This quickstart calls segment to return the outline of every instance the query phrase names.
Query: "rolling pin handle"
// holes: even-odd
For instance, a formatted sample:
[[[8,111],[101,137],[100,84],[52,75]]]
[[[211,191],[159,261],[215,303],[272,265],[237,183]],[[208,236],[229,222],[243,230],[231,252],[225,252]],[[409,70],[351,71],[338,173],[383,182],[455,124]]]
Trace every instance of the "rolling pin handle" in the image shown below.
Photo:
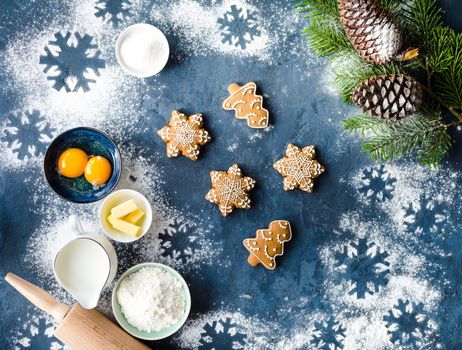
[[[27,299],[40,309],[45,312],[49,314],[54,318],[56,322],[60,323],[64,318],[69,311],[70,307],[66,305],[60,303],[51,295],[40,288],[14,274],[10,272],[5,277],[5,281],[7,282]]]

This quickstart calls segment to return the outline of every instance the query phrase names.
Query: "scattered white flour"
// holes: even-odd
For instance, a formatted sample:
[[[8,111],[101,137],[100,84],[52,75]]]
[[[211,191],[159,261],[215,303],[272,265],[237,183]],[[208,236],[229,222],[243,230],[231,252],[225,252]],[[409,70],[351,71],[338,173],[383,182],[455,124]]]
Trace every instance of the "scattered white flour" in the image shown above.
[[[72,14],[58,14],[44,24],[32,23],[6,43],[3,65],[0,62],[0,69],[7,74],[6,84],[0,88],[6,91],[22,91],[18,94],[17,109],[2,111],[5,118],[12,115],[23,116],[27,111],[38,110],[53,129],[52,136],[72,127],[83,125],[102,128],[117,126],[127,132],[135,131],[138,116],[132,113],[139,106],[143,82],[139,79],[125,74],[116,62],[114,47],[118,31],[95,16],[94,0],[83,0],[77,7],[73,1],[59,1],[58,7],[67,6]],[[57,74],[54,67],[47,73],[43,72],[45,65],[39,63],[40,56],[45,54],[45,47],[49,48],[53,54],[57,54],[57,47],[49,45],[49,41],[54,39],[55,32],[65,35],[68,30],[71,34],[67,44],[76,45],[75,33],[82,35],[88,34],[93,37],[92,44],[97,46],[90,49],[88,55],[93,55],[97,50],[101,51],[100,58],[104,60],[105,67],[99,70],[100,76],[90,69],[85,70],[84,76],[89,79],[94,79],[95,83],[89,83],[89,91],[66,92],[64,88],[59,91],[51,87],[52,83],[46,78]],[[3,164],[17,168],[40,165],[42,155],[36,154],[24,160],[19,159],[4,142],[0,139],[1,157]],[[3,117],[0,126],[0,138],[7,131],[14,134],[22,132],[14,126],[7,126]],[[132,12],[140,11],[139,0],[132,0]],[[19,133],[18,143],[24,142]],[[71,77],[70,86],[76,85]]]
[[[234,152],[239,146],[240,145],[236,142],[233,143],[227,146],[227,150],[230,152]]]
[[[408,242],[418,245],[424,235],[431,236],[433,241],[440,241],[457,232],[457,216],[461,209],[457,204],[459,198],[458,189],[461,178],[460,173],[447,167],[439,170],[432,170],[413,163],[401,162],[372,166],[359,171],[351,178],[345,181],[350,182],[356,193],[360,202],[367,207],[373,207],[392,221],[394,225],[394,231]],[[427,253],[434,253],[439,250],[432,242],[425,244],[420,244],[419,250],[424,248]],[[416,223],[416,218],[421,219]]]
[[[156,22],[155,23],[171,33],[178,36],[178,47],[187,56],[200,54],[205,55],[213,53],[231,55],[237,58],[253,57],[269,63],[275,63],[281,52],[287,55],[296,56],[309,56],[306,41],[299,33],[301,20],[303,16],[295,9],[284,7],[274,3],[265,4],[265,8],[258,7],[250,1],[240,0],[226,0],[209,4],[203,1],[180,0],[167,4],[159,4],[153,7],[152,15]],[[239,33],[245,23],[250,26],[247,32]],[[239,38],[240,34],[245,42],[244,46],[239,46]],[[252,27],[257,30],[252,37],[248,36],[253,32]],[[279,50],[285,45],[289,47],[284,51]],[[272,28],[270,24],[277,24]],[[219,24],[222,17],[223,23]],[[242,17],[236,19],[237,15]],[[234,28],[235,25],[241,29]],[[230,37],[230,42],[226,41]]]
[[[297,321],[289,335],[273,332],[280,328],[280,323],[255,316],[246,316],[240,311],[220,310],[198,315],[191,319],[173,339],[180,347],[191,349],[201,346],[211,348],[215,339],[219,347],[222,334],[231,337],[234,348],[259,349],[292,349],[307,348],[314,333],[314,323],[333,317],[346,328],[344,341],[345,349],[388,349],[397,348],[391,342],[383,319],[396,305],[400,298],[423,304],[429,323],[429,334],[438,333],[438,307],[443,291],[427,282],[427,272],[433,264],[423,256],[428,253],[444,256],[444,251],[433,244],[421,244],[421,228],[412,224],[421,208],[436,208],[433,238],[440,239],[455,233],[457,218],[448,216],[446,212],[461,214],[455,197],[461,174],[448,170],[430,171],[412,163],[389,163],[383,167],[387,177],[396,179],[390,198],[384,201],[374,201],[362,169],[344,178],[343,182],[349,184],[360,205],[357,209],[341,216],[335,237],[346,237],[336,244],[327,243],[320,250],[325,276],[326,304],[333,306],[329,313],[305,308],[309,300],[287,300],[277,313],[283,316],[288,310]],[[8,81],[0,87],[4,92],[20,90],[15,109],[2,112],[7,116],[38,109],[53,128],[53,135],[71,127],[83,124],[105,129],[122,145],[132,144],[131,135],[139,131],[139,126],[145,115],[134,113],[146,99],[147,83],[123,73],[115,60],[114,43],[119,31],[95,16],[95,0],[81,0],[77,7],[73,0],[55,0],[57,8],[68,6],[71,15],[56,13],[48,23],[30,23],[19,35],[6,42],[4,62],[0,69],[7,73]],[[280,63],[287,56],[310,67],[319,63],[299,32],[302,15],[275,2],[266,2],[263,9],[253,2],[244,0],[206,1],[179,0],[172,3],[158,2],[154,7],[148,0],[131,0],[131,14],[124,26],[139,22],[140,17],[152,13],[155,25],[175,38],[176,59],[210,55],[244,60],[255,59],[270,64]],[[191,215],[187,209],[175,208],[168,204],[167,195],[162,189],[165,174],[156,164],[157,153],[143,156],[143,150],[121,146],[125,167],[119,187],[136,189],[145,195],[153,206],[153,225],[146,236],[131,245],[115,244],[119,258],[119,274],[139,262],[159,261],[193,276],[202,265],[215,266],[223,249],[223,241],[217,239],[207,217]],[[97,220],[98,203],[86,206],[67,203],[52,193],[37,171],[41,166],[41,155],[20,161],[5,143],[1,142],[1,161],[7,171],[30,168],[23,183],[34,190],[30,198],[36,215],[42,216],[42,222],[33,233],[19,232],[22,236],[31,235],[24,253],[25,262],[49,291],[61,301],[70,304],[74,301],[55,281],[52,270],[54,253],[69,237],[66,233],[67,214],[78,214],[88,231],[99,232]],[[69,93],[51,88],[42,65],[38,64],[39,57],[56,32],[67,31],[91,35],[106,63],[88,92]],[[377,245],[371,252],[380,249],[389,253],[388,284],[376,293],[359,300],[347,293],[352,288],[348,281],[338,284],[335,279],[340,271],[335,265],[335,252],[365,236]],[[221,29],[217,22],[234,6],[242,10],[243,15],[254,14],[260,33],[242,49],[221,40],[228,29]],[[12,338],[16,348],[33,348],[35,337],[51,335],[52,324],[35,310],[18,321],[19,326]],[[111,317],[111,288],[105,288],[98,308]],[[360,142],[353,136],[342,135],[336,142],[336,148],[346,152],[348,144]],[[363,222],[363,210],[373,210],[386,223]],[[293,67],[303,82],[313,78],[311,70],[298,67],[299,62]],[[153,80],[149,86],[155,99],[165,88],[162,82]],[[256,132],[250,141],[257,143],[264,134]],[[329,82],[331,66],[327,64],[325,77]],[[0,136],[6,131],[3,118],[0,127]],[[52,342],[51,349],[61,349],[61,344]],[[420,339],[423,345],[427,345],[425,336]],[[412,203],[411,215],[405,214]],[[250,298],[243,294],[242,303]],[[231,149],[238,140],[230,141]],[[12,126],[8,132],[16,132]],[[176,240],[186,244],[177,245]]]
[[[30,348],[34,350],[38,348],[40,341],[49,338],[50,346],[49,350],[71,350],[69,347],[64,345],[55,339],[53,336],[55,325],[52,317],[42,312],[37,312],[36,309],[32,312],[28,312],[24,317],[20,317],[17,319],[18,323],[22,323],[22,326],[16,330],[12,335],[12,340],[14,345],[14,350],[18,350],[26,348]]]
[[[121,307],[121,310],[129,323],[138,329],[147,332],[159,331],[172,325],[179,321],[185,313],[185,300],[183,287],[179,280],[161,268],[157,267],[145,267],[123,279],[117,291],[117,299]]]
[[[141,156],[133,158],[141,150],[120,146],[124,167],[118,189],[129,188],[139,191],[147,197],[153,207],[153,223],[148,233],[140,240],[129,245],[113,242],[117,251],[119,262],[118,272],[112,284],[104,290],[98,304],[98,308],[113,320],[111,301],[112,290],[119,276],[129,268],[139,263],[152,261],[166,264],[185,274],[194,274],[201,265],[216,265],[216,258],[223,250],[222,242],[213,238],[213,231],[206,218],[195,217],[186,211],[169,206],[166,194],[162,190],[162,172],[155,166],[155,158],[160,155],[154,154],[147,158]],[[53,261],[55,254],[65,242],[72,238],[68,230],[68,215],[75,214],[80,217],[85,231],[99,233],[98,212],[100,202],[83,206],[66,202],[52,192],[41,176],[31,173],[26,176],[24,183],[34,189],[31,200],[35,213],[42,216],[42,224],[31,234],[25,250],[24,259],[39,281],[46,283],[42,286],[61,302],[71,305],[76,301],[58,284],[53,274]],[[18,348],[30,347],[28,345],[37,336],[43,337],[43,329],[39,334],[34,336],[23,330],[29,322],[24,319],[16,332],[18,336],[13,339]],[[174,240],[187,243],[182,250],[178,249]],[[43,313],[34,309],[33,314],[43,319]],[[59,343],[54,343],[52,349],[59,349]]]
[[[187,320],[185,324],[174,337],[174,341],[180,347],[186,349],[197,349],[201,347],[212,349],[221,349],[225,343],[235,349],[269,349],[268,345],[272,341],[267,339],[276,326],[270,322],[263,322],[257,317],[250,317],[245,315],[238,311],[219,310],[200,315],[195,318]]]
[[[323,264],[326,268],[324,279],[324,289],[332,307],[335,319],[346,326],[345,347],[349,349],[360,349],[369,348],[392,349],[384,318],[401,300],[408,301],[415,305],[420,303],[424,305],[425,315],[428,325],[425,329],[425,333],[417,338],[421,345],[433,345],[431,338],[438,330],[438,323],[434,318],[442,297],[442,292],[426,280],[430,262],[417,252],[393,241],[387,236],[383,235],[384,231],[392,232],[396,229],[392,221],[387,224],[365,221],[362,212],[358,211],[346,213],[342,215],[337,235],[348,235],[349,239],[345,239],[333,245],[326,245],[320,252]],[[357,277],[354,271],[348,271],[344,264],[339,264],[338,254],[346,248],[353,257],[357,252],[354,245],[361,239],[367,239],[368,243],[373,243],[367,251],[368,256],[373,264],[371,272],[364,276]],[[372,294],[366,293],[365,298],[360,298],[354,293],[355,287],[359,287],[365,278],[368,287]],[[380,285],[375,292],[373,284],[376,276],[380,276],[383,272],[387,280],[384,285]],[[385,260],[376,257],[382,253],[386,254]],[[369,268],[364,265],[356,268]]]
[[[321,84],[320,84],[323,89],[324,92],[329,95],[334,97],[338,97],[339,93],[338,89],[334,86],[334,67],[332,62],[328,60],[325,64],[324,68],[320,74],[321,80]]]

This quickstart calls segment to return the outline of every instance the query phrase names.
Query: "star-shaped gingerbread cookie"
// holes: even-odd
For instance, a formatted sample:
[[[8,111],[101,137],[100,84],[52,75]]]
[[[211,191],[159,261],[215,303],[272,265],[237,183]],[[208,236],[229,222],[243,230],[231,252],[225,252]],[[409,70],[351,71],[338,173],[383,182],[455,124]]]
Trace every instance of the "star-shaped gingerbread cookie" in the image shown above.
[[[236,208],[250,209],[250,200],[248,192],[254,188],[256,182],[252,178],[243,176],[242,170],[238,166],[237,164],[233,164],[227,171],[211,171],[210,176],[211,176],[212,188],[205,197],[208,201],[218,205],[223,216],[227,216],[229,214]]]
[[[296,188],[308,192],[313,192],[313,179],[324,173],[325,169],[315,158],[315,146],[308,146],[301,149],[295,145],[289,144],[286,151],[286,156],[276,162],[273,166],[284,178],[284,190],[288,191]]]
[[[208,143],[211,139],[208,132],[204,129],[202,129],[203,123],[203,118],[201,114],[195,114],[188,117],[176,110],[171,112],[171,118],[169,124],[157,132],[158,134],[166,144],[167,154],[168,158],[177,157],[180,153],[184,156],[192,160],[197,160],[200,150],[200,146]]]

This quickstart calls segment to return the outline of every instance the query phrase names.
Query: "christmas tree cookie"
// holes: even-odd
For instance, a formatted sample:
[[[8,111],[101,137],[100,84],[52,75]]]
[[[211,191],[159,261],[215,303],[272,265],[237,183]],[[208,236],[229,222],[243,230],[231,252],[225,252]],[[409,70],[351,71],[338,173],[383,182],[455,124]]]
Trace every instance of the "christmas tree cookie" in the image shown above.
[[[255,238],[249,238],[244,240],[243,243],[245,247],[249,252],[248,263],[253,266],[256,266],[261,263],[266,269],[274,270],[276,266],[275,258],[278,256],[283,255],[284,251],[284,243],[289,241],[292,237],[291,227],[289,222],[285,220],[277,220],[271,222],[268,229],[263,229],[257,230]]]
[[[254,82],[250,82],[241,87],[237,83],[233,83],[227,88],[230,95],[223,103],[222,105],[225,110],[235,110],[235,117],[239,119],[247,119],[247,125],[252,128],[264,128],[268,126],[269,122],[269,112],[263,106],[263,97],[256,94],[257,85]]]
[[[209,174],[211,175],[212,188],[205,197],[206,200],[218,205],[223,216],[227,216],[229,214],[236,208],[249,209],[251,203],[248,192],[254,188],[256,182],[252,178],[243,176],[242,170],[238,166],[237,164],[233,164],[227,171],[213,171]]]
[[[188,117],[176,110],[171,112],[171,118],[169,124],[157,132],[158,134],[166,144],[167,154],[168,158],[176,157],[180,154],[192,160],[197,160],[200,150],[200,146],[209,142],[211,138],[206,130],[202,128],[203,122],[203,118],[201,114],[195,114]]]
[[[313,179],[324,173],[325,169],[315,158],[315,146],[308,146],[301,149],[295,145],[289,144],[286,151],[286,156],[276,162],[273,166],[284,178],[284,190],[288,191],[297,188],[303,191],[309,192],[313,192]]]

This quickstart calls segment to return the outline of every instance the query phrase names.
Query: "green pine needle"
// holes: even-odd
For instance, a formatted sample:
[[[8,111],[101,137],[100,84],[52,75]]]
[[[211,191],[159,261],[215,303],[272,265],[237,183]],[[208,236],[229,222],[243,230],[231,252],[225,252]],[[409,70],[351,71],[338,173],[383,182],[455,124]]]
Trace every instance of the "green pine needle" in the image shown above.
[[[343,100],[348,103],[352,103],[351,94],[352,90],[366,80],[375,75],[383,75],[403,72],[399,64],[392,63],[388,66],[376,66],[367,62],[357,55],[345,53],[343,56],[339,56],[334,59],[333,63],[334,79],[333,78],[334,85],[340,93]]]
[[[310,1],[305,1],[297,5],[300,9],[300,11],[306,13],[310,26],[304,29],[304,33],[311,45],[314,51],[320,56],[333,55],[344,50],[352,50],[352,47],[344,32],[342,27],[338,19],[338,15],[337,0],[312,0]]]
[[[394,62],[386,66],[376,66],[369,63],[356,54],[338,18],[337,0],[305,0],[296,6],[305,14],[309,24],[304,32],[317,55],[330,57],[334,75],[334,84],[345,102],[351,103],[351,91],[357,86],[374,75],[386,75],[397,73],[415,75],[417,70],[423,72],[426,80],[424,84],[429,93],[425,95],[426,100],[419,113],[400,121],[385,121],[363,114],[346,119],[343,123],[345,130],[352,132],[360,131],[364,139],[363,150],[376,160],[391,160],[415,154],[421,163],[433,169],[440,164],[452,146],[452,142],[448,132],[450,126],[462,124],[462,46],[462,35],[443,25],[442,13],[437,0],[416,0],[403,2],[399,0],[377,0],[381,6],[388,9],[395,17],[403,35],[403,49],[414,47],[419,48],[419,56],[413,61],[404,63]],[[455,123],[443,124],[440,108],[445,108],[459,119]],[[432,106],[431,110],[424,106]]]
[[[343,120],[343,125],[345,130],[352,132],[356,132],[360,131],[363,137],[366,135],[366,132],[378,126],[383,122],[378,119],[365,114],[361,114],[356,116]]]
[[[432,89],[436,95],[440,96],[444,102],[455,109],[462,110],[462,33],[456,33],[451,29],[447,27],[436,28],[433,35],[431,50],[427,56],[428,67],[432,76],[431,83]]]
[[[436,168],[450,148],[452,144],[451,139],[447,131],[447,126],[441,122],[441,115],[423,107],[421,112],[403,120],[397,121],[384,121],[366,114],[358,115],[347,119],[343,121],[345,130],[352,132],[360,132],[365,139],[362,150],[369,153],[374,160],[392,160],[407,156],[415,153],[421,163],[432,168]]]

